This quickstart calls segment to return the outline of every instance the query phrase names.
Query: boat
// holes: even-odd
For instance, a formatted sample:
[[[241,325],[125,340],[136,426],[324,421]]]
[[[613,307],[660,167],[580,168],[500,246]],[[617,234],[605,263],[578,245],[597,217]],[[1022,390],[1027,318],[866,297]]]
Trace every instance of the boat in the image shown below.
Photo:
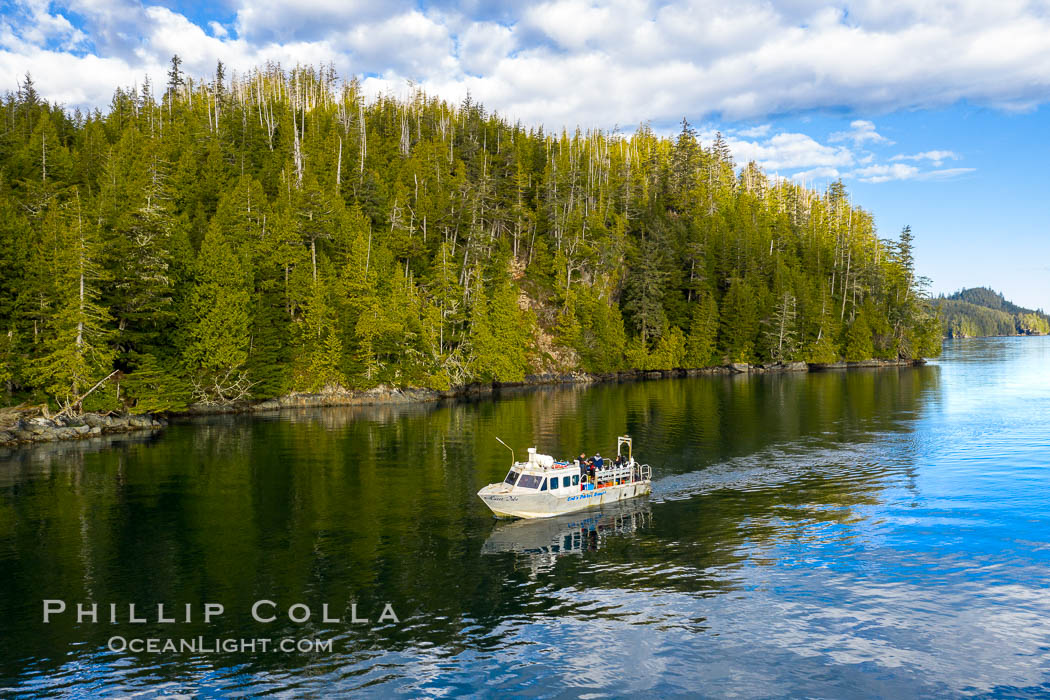
[[[498,518],[545,518],[595,507],[649,494],[651,490],[651,467],[634,460],[632,440],[628,435],[617,438],[617,459],[594,460],[592,477],[590,460],[582,465],[579,460],[559,461],[550,456],[538,453],[536,447],[528,448],[528,459],[524,462],[515,462],[512,449],[512,464],[503,482],[486,485],[477,494]]]

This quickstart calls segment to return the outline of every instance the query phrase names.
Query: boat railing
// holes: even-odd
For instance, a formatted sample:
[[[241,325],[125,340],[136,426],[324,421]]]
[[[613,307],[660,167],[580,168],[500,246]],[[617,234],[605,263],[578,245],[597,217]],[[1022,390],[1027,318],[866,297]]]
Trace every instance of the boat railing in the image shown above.
[[[643,465],[633,461],[619,465],[607,461],[603,466],[595,468],[594,479],[598,484],[609,483],[629,483],[638,481],[647,480],[651,477],[651,468],[648,464]]]

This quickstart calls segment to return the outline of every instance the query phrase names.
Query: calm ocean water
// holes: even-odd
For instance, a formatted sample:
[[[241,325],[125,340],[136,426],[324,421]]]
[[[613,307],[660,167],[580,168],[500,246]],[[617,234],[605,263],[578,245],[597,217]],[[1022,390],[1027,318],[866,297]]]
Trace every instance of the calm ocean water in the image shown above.
[[[0,692],[22,695],[335,695],[615,696],[860,697],[1050,696],[1050,337],[950,341],[942,358],[922,368],[685,379],[522,392],[491,400],[424,406],[332,409],[182,422],[153,437],[48,446],[0,454]],[[496,522],[474,493],[504,475],[510,457],[495,435],[523,452],[530,444],[558,456],[615,449],[615,436],[631,433],[638,457],[654,466],[654,494],[624,507],[540,522]],[[331,643],[331,650],[213,650],[226,639]],[[114,639],[200,640],[196,650],[157,652],[122,650]],[[249,612],[256,600],[273,600],[274,622],[257,623]],[[99,603],[99,622],[76,621],[75,604]],[[43,623],[44,599],[64,600],[68,610]],[[297,603],[311,610],[308,622],[292,622],[286,611]],[[176,623],[157,622],[157,603],[179,612]],[[221,603],[225,612],[205,625],[204,604]],[[129,602],[147,622],[128,622]],[[399,620],[379,620],[386,604]],[[338,622],[322,621],[323,604]]]

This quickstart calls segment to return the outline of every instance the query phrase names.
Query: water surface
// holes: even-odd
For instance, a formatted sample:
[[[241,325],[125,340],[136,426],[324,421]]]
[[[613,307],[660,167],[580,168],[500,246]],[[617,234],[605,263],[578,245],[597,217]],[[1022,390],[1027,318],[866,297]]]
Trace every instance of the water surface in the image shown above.
[[[526,391],[479,402],[293,411],[253,417],[223,417],[180,423],[153,437],[45,446],[0,454],[0,689],[27,695],[291,694],[617,696],[626,694],[736,696],[1032,696],[1050,694],[1050,337],[952,340],[940,361],[925,367],[802,374],[711,377]],[[510,456],[495,435],[520,451],[533,444],[557,456],[615,449],[615,437],[632,434],[638,456],[655,467],[653,495],[618,508],[540,522],[496,522],[474,493],[504,475]],[[278,638],[332,640],[331,652],[134,653],[107,648],[113,638]],[[42,599],[100,603],[102,622],[78,624],[70,612],[42,624]],[[260,599],[311,607],[311,621],[257,623],[249,612]],[[190,623],[158,624],[155,605],[194,609]],[[222,617],[206,625],[200,619],[204,602],[224,604]],[[147,623],[127,623],[127,604],[134,602]],[[109,602],[120,604],[119,624],[106,623]],[[377,621],[386,603],[400,620]],[[322,604],[342,621],[321,622]],[[350,603],[368,623],[350,623]]]

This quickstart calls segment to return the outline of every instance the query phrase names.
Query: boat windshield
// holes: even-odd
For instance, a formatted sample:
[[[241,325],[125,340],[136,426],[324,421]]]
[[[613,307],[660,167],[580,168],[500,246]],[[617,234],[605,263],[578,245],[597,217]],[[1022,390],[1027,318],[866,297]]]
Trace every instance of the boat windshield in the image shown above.
[[[518,488],[526,488],[533,489],[538,488],[542,479],[540,476],[531,474],[523,474],[518,484]]]
[[[518,471],[511,469],[508,474],[504,481],[506,483],[512,486],[514,485],[519,475]]]

